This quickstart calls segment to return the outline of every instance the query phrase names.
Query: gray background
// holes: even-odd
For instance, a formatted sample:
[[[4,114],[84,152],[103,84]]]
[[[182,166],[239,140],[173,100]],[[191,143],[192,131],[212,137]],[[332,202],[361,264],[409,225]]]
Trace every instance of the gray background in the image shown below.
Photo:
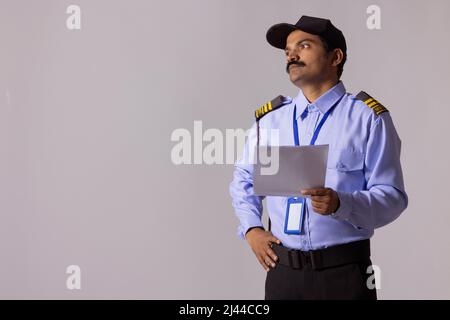
[[[236,237],[237,220],[232,211],[228,188],[232,173],[232,165],[173,165],[170,158],[172,131],[177,128],[193,129],[193,120],[202,120],[204,128],[248,128],[253,122],[253,110],[278,94],[296,95],[297,90],[288,80],[283,52],[272,48],[265,42],[265,32],[275,22],[296,22],[301,14],[328,17],[345,33],[349,49],[343,80],[349,92],[367,91],[389,108],[403,142],[402,157],[406,185],[410,200],[409,207],[396,222],[377,231],[373,239],[373,261],[383,269],[379,298],[450,298],[449,211],[447,183],[450,179],[448,142],[450,51],[448,41],[450,1],[247,1],[238,0],[142,1],[15,1],[0,0],[0,298],[49,298],[254,299],[263,298],[265,274],[247,244]],[[66,28],[66,7],[71,4],[80,5],[82,13],[82,29],[74,32]],[[78,264],[82,271],[82,290],[66,289],[66,266]],[[366,9],[371,3],[381,6],[382,30],[367,30]]]

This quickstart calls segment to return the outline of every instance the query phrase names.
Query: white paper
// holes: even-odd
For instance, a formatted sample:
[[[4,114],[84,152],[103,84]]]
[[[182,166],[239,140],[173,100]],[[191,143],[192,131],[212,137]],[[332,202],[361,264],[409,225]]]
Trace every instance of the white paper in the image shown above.
[[[254,191],[257,195],[264,196],[301,196],[300,190],[312,188],[322,188],[325,184],[326,171],[328,158],[329,145],[319,145],[315,146],[299,146],[259,147],[259,160],[254,165]],[[272,158],[272,162],[266,160]]]

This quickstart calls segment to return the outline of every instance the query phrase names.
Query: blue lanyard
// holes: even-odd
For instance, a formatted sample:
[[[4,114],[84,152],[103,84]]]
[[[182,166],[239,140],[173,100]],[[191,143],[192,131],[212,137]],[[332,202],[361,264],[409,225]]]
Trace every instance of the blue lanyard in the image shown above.
[[[324,115],[315,130],[313,136],[311,140],[310,145],[314,145],[316,141],[320,131],[322,127],[332,111],[342,98],[342,96]],[[296,105],[294,106],[293,121],[293,127],[294,141],[296,146],[297,146],[301,145],[299,144],[298,127],[296,117]]]

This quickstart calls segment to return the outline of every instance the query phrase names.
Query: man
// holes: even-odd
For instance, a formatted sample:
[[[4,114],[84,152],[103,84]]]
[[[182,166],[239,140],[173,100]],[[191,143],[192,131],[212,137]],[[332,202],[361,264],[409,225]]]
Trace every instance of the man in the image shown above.
[[[240,222],[238,230],[240,237],[247,240],[260,263],[267,272],[265,287],[265,299],[376,299],[376,292],[367,269],[371,265],[369,240],[374,233],[374,229],[384,226],[396,219],[407,206],[408,200],[404,187],[400,158],[401,143],[389,113],[379,102],[362,91],[356,96],[348,94],[340,78],[347,55],[346,41],[341,31],[326,19],[302,16],[295,25],[284,23],[274,25],[268,31],[266,37],[271,45],[285,51],[290,81],[301,90],[295,99],[281,96],[256,111],[257,123],[251,128],[242,159],[236,162],[233,181],[229,187],[235,212]],[[266,196],[266,201],[269,218],[269,231],[265,230],[261,220],[263,197],[255,195],[253,189],[253,166],[249,160],[251,151],[259,141],[259,129],[279,130],[279,145],[329,145],[328,163],[324,188],[300,190],[297,199],[305,199],[303,208],[291,206],[291,198]],[[301,210],[302,223],[295,234],[285,232],[286,216],[294,210]]]

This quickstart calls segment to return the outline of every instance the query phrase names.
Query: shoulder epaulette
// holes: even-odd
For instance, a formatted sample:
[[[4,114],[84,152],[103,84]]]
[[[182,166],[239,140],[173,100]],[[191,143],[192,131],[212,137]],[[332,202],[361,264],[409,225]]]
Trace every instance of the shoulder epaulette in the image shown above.
[[[257,121],[261,119],[264,116],[272,111],[277,109],[284,105],[288,104],[292,101],[291,99],[282,95],[280,95],[268,102],[259,108],[255,111],[255,117]]]
[[[362,101],[375,112],[376,115],[380,115],[384,112],[388,112],[388,111],[382,104],[365,92],[361,91],[356,95],[356,99],[358,99]]]

